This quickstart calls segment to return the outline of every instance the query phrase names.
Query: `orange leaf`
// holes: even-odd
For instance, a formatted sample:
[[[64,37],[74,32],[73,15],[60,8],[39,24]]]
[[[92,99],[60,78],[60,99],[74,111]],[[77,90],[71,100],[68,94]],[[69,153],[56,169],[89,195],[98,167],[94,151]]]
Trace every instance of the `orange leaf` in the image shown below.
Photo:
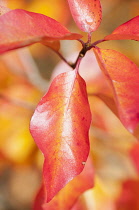
[[[60,47],[60,41],[50,41],[52,42],[48,41],[42,41],[42,44],[45,45],[50,48],[54,50],[55,51],[59,51]]]
[[[84,81],[75,70],[69,72],[63,73],[57,76],[52,83],[48,92],[42,99],[38,105],[32,118],[30,128],[31,133],[38,146],[44,154],[45,158],[44,166],[43,170],[44,180],[47,191],[48,201],[50,201],[60,189],[61,189],[71,180],[76,176],[81,173],[84,167],[84,163],[88,157],[89,149],[88,131],[90,126],[91,120],[90,108],[89,107],[86,90],[86,86]]]
[[[82,31],[90,33],[96,30],[99,26],[101,22],[102,16],[101,5],[99,0],[68,0],[69,5],[73,18],[77,25]]]
[[[37,196],[36,197],[33,210],[42,210],[40,209],[47,210],[51,210],[55,209],[60,210],[71,209],[74,204],[81,194],[87,190],[93,187],[94,182],[93,179],[94,175],[94,171],[92,165],[92,163],[90,159],[88,159],[84,168],[80,175],[79,175],[76,177],[63,188],[55,197],[55,198],[48,203],[46,205],[45,201],[46,195],[46,191],[44,188],[44,186],[42,186]]]
[[[6,51],[18,48],[27,46],[32,44],[35,43],[41,42],[47,45],[47,42],[51,41],[66,40],[78,39],[82,37],[81,35],[72,33],[69,31],[57,21],[51,18],[41,14],[30,12],[20,9],[15,9],[17,10],[12,10],[1,16],[0,17],[0,32],[1,30],[0,37],[0,53],[6,52]]]
[[[121,121],[128,130],[132,133],[133,133],[137,126],[139,122],[139,93],[138,95],[139,87],[139,68],[131,61],[124,55],[116,51],[112,50],[107,50],[96,48],[94,50],[96,54],[99,63],[102,70],[109,81],[112,88],[113,88],[114,96],[118,111],[119,115]]]
[[[118,115],[116,106],[112,96],[110,94],[106,93],[105,93],[97,92],[99,93],[91,94],[89,96],[93,95],[91,96],[95,96],[101,99],[110,109],[115,115]]]
[[[139,16],[137,16],[116,28],[112,33],[104,38],[106,40],[124,40],[129,39],[139,41]]]

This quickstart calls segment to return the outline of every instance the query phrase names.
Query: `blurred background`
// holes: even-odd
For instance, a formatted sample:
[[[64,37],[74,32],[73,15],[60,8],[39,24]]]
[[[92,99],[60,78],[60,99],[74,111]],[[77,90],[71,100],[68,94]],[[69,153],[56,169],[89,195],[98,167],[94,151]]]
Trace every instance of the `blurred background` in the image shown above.
[[[29,125],[30,119],[37,104],[48,89],[51,79],[61,72],[68,71],[69,69],[66,64],[60,63],[60,58],[50,49],[40,44],[35,44],[27,48],[11,51],[0,56],[0,210],[30,210],[34,199],[41,183],[42,172],[43,156],[36,146],[29,132]],[[82,205],[82,209],[86,210],[131,210],[133,205],[135,210],[139,210],[139,205],[138,196],[132,195],[139,195],[139,191],[138,170],[136,164],[139,164],[138,155],[135,156],[133,151],[137,148],[136,154],[139,154],[139,149],[136,138],[131,135],[123,126],[119,120],[99,98],[95,97],[89,96],[89,100],[93,117],[90,133],[90,137],[91,149],[90,156],[93,160],[95,172],[95,187],[83,195],[79,201]],[[20,8],[30,11],[44,14],[53,18],[65,25],[70,31],[80,33],[84,36],[83,40],[87,42],[87,36],[77,28],[71,16],[66,0],[7,0],[2,0],[0,3],[12,9]],[[93,42],[102,38],[112,32],[116,27],[139,14],[139,0],[101,0],[103,15],[103,20],[98,30],[92,34],[92,40]],[[87,53],[84,63],[81,65],[81,73],[86,81],[88,93],[94,93],[99,89],[109,91],[106,81],[99,69],[92,51]],[[135,41],[123,41],[111,41],[100,44],[100,47],[107,49],[114,49],[126,55],[139,66],[139,43]],[[70,61],[75,61],[81,46],[79,42],[75,41],[61,41],[61,53]],[[130,206],[128,202],[130,199]]]

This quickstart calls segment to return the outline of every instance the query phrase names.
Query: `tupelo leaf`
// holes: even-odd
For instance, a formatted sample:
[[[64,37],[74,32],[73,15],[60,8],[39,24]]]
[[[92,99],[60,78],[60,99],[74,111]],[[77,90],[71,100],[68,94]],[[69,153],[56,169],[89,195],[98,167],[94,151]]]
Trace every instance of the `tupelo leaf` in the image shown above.
[[[129,153],[130,157],[137,172],[139,175],[139,143],[135,143],[131,149]]]
[[[0,5],[0,15],[2,15],[12,10],[10,10],[10,9],[4,6]]]
[[[7,51],[23,47],[30,45],[34,43],[39,43],[39,42],[47,46],[47,42],[50,48],[50,46],[52,46],[52,41],[67,40],[75,40],[81,38],[82,36],[78,34],[72,33],[69,31],[57,21],[51,18],[41,14],[30,12],[20,9],[15,9],[17,10],[12,10],[1,16],[0,17],[0,53],[3,53]]]
[[[45,45],[50,48],[54,50],[55,51],[59,51],[60,47],[60,41],[47,41],[43,40],[45,41],[42,40],[42,44]]]
[[[106,36],[104,39],[105,40],[124,40],[129,39],[139,41],[139,16],[137,16],[132,19],[126,22],[115,29],[111,34]]]
[[[114,97],[117,107],[119,116],[121,121],[126,128],[133,134],[135,130],[139,123],[139,93],[138,95],[139,87],[139,68],[130,60],[124,55],[116,51],[108,49],[104,49],[96,48],[94,50],[95,53],[101,68],[105,75],[109,81],[114,93]]]
[[[41,187],[35,199],[33,210],[51,210],[55,209],[60,210],[71,209],[74,204],[81,194],[87,190],[93,187],[94,183],[94,171],[92,166],[92,162],[90,158],[89,157],[82,172],[64,187],[49,203],[45,203],[45,199],[47,196],[46,191],[44,185]]]
[[[101,22],[102,17],[102,13],[100,1],[98,0],[68,0],[69,5],[73,18],[77,25],[82,31],[90,33],[96,30],[99,26]]]
[[[57,193],[60,190],[71,180],[76,176],[81,173],[84,167],[84,163],[88,157],[89,149],[89,144],[88,133],[91,121],[91,115],[86,92],[86,86],[84,81],[76,71],[70,71],[59,75],[54,79],[47,94],[43,97],[37,107],[33,116],[31,120],[30,129],[32,135],[36,143],[40,149],[43,153],[45,158],[43,170],[43,174],[45,186],[47,190],[47,202],[49,202]]]
[[[139,194],[139,179],[129,179],[127,180],[122,183],[121,190],[119,197],[120,198],[117,198],[115,205],[115,209],[118,210],[132,210],[130,209],[138,210],[139,208],[139,198],[138,200]]]
[[[114,101],[112,96],[106,93],[103,93],[99,92],[91,95],[94,96],[95,96],[101,99],[104,103],[104,104],[108,106],[113,113],[117,116],[118,116],[117,109],[116,104],[115,106],[115,101]]]

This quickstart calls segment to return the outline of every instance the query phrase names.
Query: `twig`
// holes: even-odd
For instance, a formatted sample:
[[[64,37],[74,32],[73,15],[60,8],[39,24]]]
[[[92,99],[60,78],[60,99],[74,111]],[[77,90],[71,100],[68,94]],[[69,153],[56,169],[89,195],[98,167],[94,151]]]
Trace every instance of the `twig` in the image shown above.
[[[21,62],[24,68],[26,75],[30,82],[40,90],[44,92],[45,91],[47,90],[49,86],[49,82],[46,80],[41,77],[43,76],[41,76],[37,66],[28,48],[24,48],[24,49],[18,51],[18,54]]]
[[[1,93],[0,94],[0,99],[1,99],[8,102],[9,103],[13,104],[20,107],[31,110],[34,110],[35,109],[35,105],[32,104],[19,99],[11,98],[8,96]]]
[[[54,51],[56,50],[52,49],[64,62],[71,67],[72,67],[73,64],[72,63],[67,61],[59,51]]]

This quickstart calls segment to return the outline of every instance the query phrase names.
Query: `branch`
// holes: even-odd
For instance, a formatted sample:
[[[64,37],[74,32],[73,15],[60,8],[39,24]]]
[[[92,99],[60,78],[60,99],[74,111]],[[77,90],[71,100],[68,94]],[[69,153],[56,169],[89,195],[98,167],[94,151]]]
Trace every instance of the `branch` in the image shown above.
[[[24,101],[19,99],[11,98],[10,97],[5,95],[1,93],[0,94],[0,99],[1,99],[7,102],[20,107],[34,111],[32,110],[34,110],[36,106],[35,105]]]
[[[18,55],[23,66],[27,77],[32,84],[40,90],[44,92],[48,89],[49,85],[49,82],[47,80],[43,79],[43,78],[40,74],[39,70],[30,52],[28,48],[24,48],[21,52],[19,49],[18,54]]]

